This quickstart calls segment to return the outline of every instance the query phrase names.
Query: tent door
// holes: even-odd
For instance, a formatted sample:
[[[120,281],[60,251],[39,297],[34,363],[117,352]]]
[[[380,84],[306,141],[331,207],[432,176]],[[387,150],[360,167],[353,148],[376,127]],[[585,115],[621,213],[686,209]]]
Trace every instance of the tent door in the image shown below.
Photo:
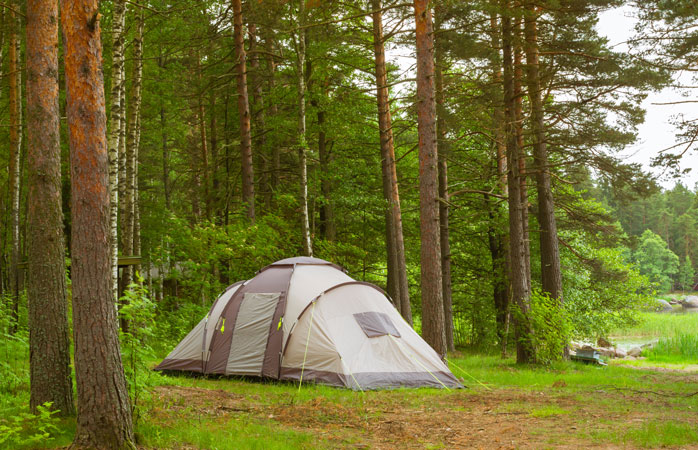
[[[239,311],[232,336],[231,349],[226,368],[226,374],[261,375],[265,352],[271,328],[271,324],[281,293],[245,293]]]

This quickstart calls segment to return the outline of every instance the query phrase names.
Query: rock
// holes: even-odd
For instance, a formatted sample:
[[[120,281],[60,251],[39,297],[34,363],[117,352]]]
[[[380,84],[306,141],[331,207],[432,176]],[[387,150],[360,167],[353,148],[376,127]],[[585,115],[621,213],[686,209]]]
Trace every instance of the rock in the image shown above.
[[[624,358],[628,355],[627,354],[624,350],[617,348],[615,349],[614,350],[614,356],[617,358]]]
[[[642,355],[642,349],[638,347],[635,347],[628,350],[627,355],[634,358]]]
[[[682,300],[681,303],[684,309],[698,308],[698,296],[688,296]]]
[[[604,356],[611,357],[615,357],[616,351],[612,348],[610,348],[602,347],[597,349],[598,353]]]
[[[654,307],[655,311],[660,312],[669,312],[673,311],[673,309],[670,303],[665,300],[661,299],[655,299],[654,302],[655,302]]]
[[[605,347],[608,348],[613,347],[613,344],[609,341],[603,337],[599,337],[597,340],[597,345],[601,347]]]
[[[634,356],[629,355],[622,359],[627,360],[636,360],[636,357]]]

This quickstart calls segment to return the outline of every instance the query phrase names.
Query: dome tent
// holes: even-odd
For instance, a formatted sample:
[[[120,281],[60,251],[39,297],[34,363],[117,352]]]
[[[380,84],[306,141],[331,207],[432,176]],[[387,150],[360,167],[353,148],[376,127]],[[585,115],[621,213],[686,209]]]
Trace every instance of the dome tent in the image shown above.
[[[352,279],[337,265],[316,258],[298,257],[281,260],[262,269],[250,280],[232,285],[215,301],[207,315],[156,368],[156,370],[177,370],[214,374],[259,376],[285,380],[302,380],[361,390],[397,387],[462,387],[436,353],[404,320],[392,305],[383,291],[374,285]]]

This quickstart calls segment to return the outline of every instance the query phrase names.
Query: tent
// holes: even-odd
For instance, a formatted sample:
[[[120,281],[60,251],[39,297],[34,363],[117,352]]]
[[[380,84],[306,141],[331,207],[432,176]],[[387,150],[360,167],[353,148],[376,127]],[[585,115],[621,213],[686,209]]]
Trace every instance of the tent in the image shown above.
[[[324,260],[307,257],[297,257],[278,261],[260,270],[253,279],[231,285],[216,299],[207,315],[155,369],[160,370],[189,371],[210,374],[259,376],[274,379],[312,381],[329,385],[362,390],[397,387],[462,387],[436,353],[403,319],[380,288],[372,284],[354,280],[340,267]]]

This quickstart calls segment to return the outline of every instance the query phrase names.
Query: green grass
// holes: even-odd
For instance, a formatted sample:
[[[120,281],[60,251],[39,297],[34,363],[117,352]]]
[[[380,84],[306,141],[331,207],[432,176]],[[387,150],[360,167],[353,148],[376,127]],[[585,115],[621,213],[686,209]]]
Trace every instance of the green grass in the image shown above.
[[[698,313],[653,313],[646,312],[638,314],[638,323],[631,327],[622,328],[614,331],[610,334],[614,337],[646,337],[653,338],[670,337],[676,334],[698,334]]]
[[[670,418],[665,418],[666,422],[660,423],[652,422],[644,424],[638,427],[631,427],[620,433],[608,430],[592,432],[591,436],[595,441],[606,443],[611,442],[619,444],[638,446],[646,448],[669,447],[677,447],[694,444],[698,444],[698,431],[694,424],[679,422],[675,422]]]
[[[533,417],[537,417],[542,418],[554,416],[565,415],[570,414],[570,411],[566,410],[554,405],[550,405],[542,407],[533,409],[529,414]]]
[[[696,444],[695,432],[685,425],[698,407],[698,396],[687,397],[697,389],[683,374],[656,373],[621,367],[597,367],[565,362],[548,367],[517,365],[510,359],[478,354],[458,354],[450,359],[452,372],[463,379],[467,389],[446,391],[441,389],[400,389],[385,391],[358,392],[307,383],[299,391],[298,384],[231,377],[210,377],[166,376],[153,372],[148,376],[149,393],[141,398],[136,429],[138,444],[144,448],[238,449],[310,449],[370,447],[375,445],[375,426],[383,421],[394,423],[394,414],[404,414],[404,426],[417,426],[432,417],[458,417],[475,420],[482,415],[485,401],[488,413],[512,420],[535,421],[535,427],[525,428],[529,441],[574,446],[601,441],[636,446],[678,446]],[[27,411],[28,385],[23,381],[10,391],[0,392],[0,422]],[[74,433],[74,418],[58,422],[59,431],[41,444],[45,448],[68,446]],[[415,441],[426,448],[450,448],[443,437],[427,431]],[[16,441],[0,445],[0,449],[38,448]],[[599,426],[599,431],[588,434],[590,416]],[[398,446],[389,436],[383,435],[385,447]],[[575,427],[573,431],[559,428],[560,420]],[[666,394],[661,397],[641,393],[648,389]],[[628,417],[642,418],[643,423],[631,422]],[[24,437],[36,431],[28,425]]]
[[[647,358],[652,361],[674,363],[678,362],[691,361],[698,363],[698,334],[690,334],[678,333],[672,337],[659,339],[655,346],[646,352]],[[697,329],[694,333],[698,333]]]

